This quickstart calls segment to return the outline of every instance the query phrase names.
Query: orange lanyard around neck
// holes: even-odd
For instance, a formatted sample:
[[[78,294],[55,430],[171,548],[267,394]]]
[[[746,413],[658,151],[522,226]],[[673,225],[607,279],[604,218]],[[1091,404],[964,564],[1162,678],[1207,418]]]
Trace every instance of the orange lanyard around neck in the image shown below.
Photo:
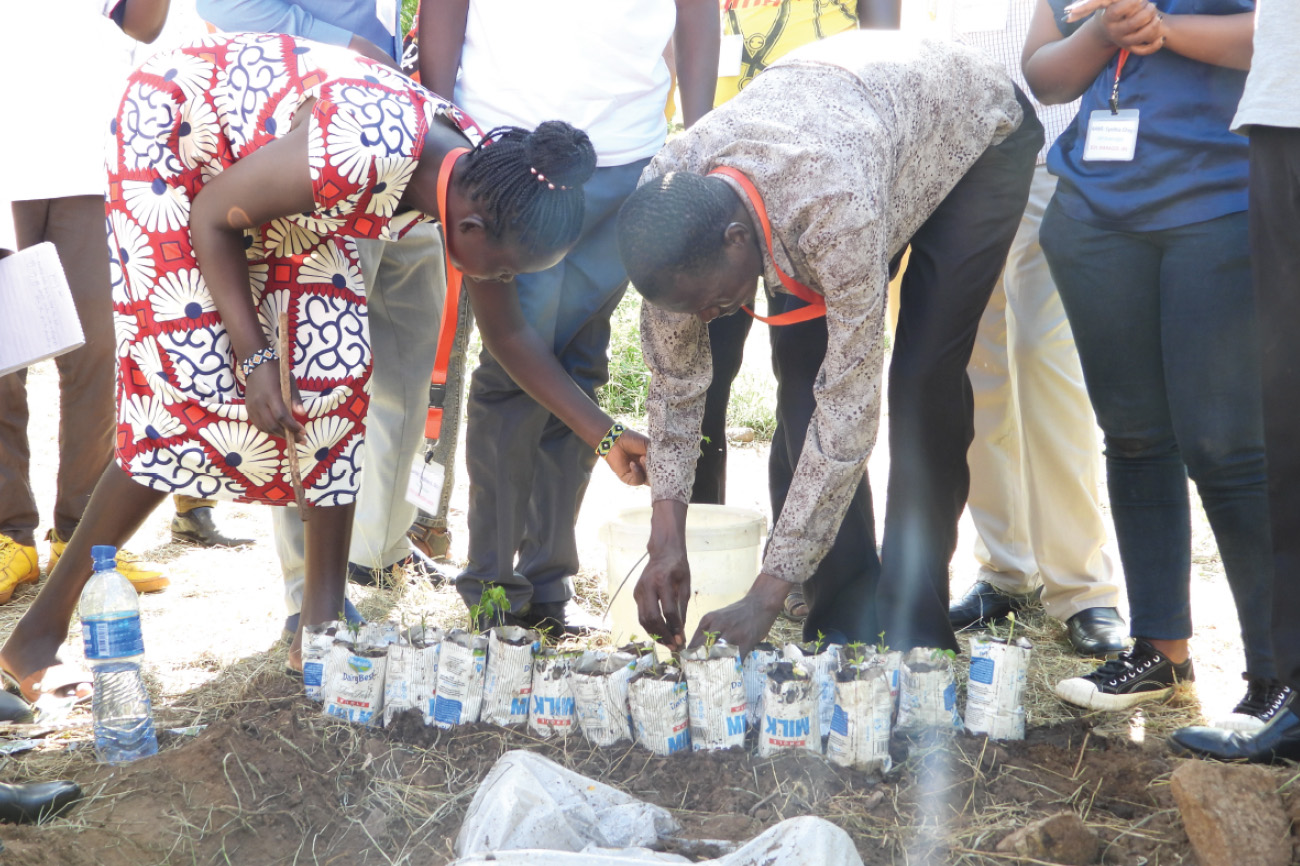
[[[711,171],[709,175],[722,175],[735,181],[746,195],[758,217],[765,239],[767,251],[773,267],[784,287],[792,294],[806,302],[807,306],[770,317],[759,316],[749,307],[742,308],[752,317],[769,325],[776,326],[799,323],[826,316],[826,305],[823,297],[785,273],[777,263],[774,256],[771,226],[761,196],[750,180],[742,173],[730,167],[720,166]]]
[[[442,162],[437,183],[437,203],[444,236],[444,259],[446,271],[446,290],[434,366],[431,378],[432,391],[445,390],[450,360],[459,318],[459,305],[463,279],[461,273],[450,261],[447,239],[452,231],[447,214],[447,195],[454,165],[459,158],[469,152],[469,148],[455,148],[448,152]],[[430,439],[440,438],[443,413],[442,405],[430,405],[426,417],[425,436]]]

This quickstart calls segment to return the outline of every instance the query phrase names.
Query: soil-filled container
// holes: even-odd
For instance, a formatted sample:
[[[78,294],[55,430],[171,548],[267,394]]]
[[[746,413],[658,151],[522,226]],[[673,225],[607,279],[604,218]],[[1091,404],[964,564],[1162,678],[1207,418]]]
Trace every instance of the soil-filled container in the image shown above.
[[[534,654],[532,695],[527,725],[529,732],[543,738],[566,737],[574,730],[575,722],[574,700],[570,684],[570,666],[575,659],[573,653],[563,653],[552,647],[538,647]]]
[[[579,726],[583,733],[594,745],[604,747],[632,738],[632,724],[628,702],[628,682],[638,671],[638,656],[620,652],[610,653],[590,651],[584,653],[570,669],[570,687],[573,693],[575,713]]]
[[[781,652],[774,644],[765,642],[757,645],[744,658],[741,666],[747,705],[747,725],[752,729],[758,729],[761,723],[763,698],[767,683],[767,675],[769,667],[781,659]]]
[[[985,734],[991,739],[1023,739],[1025,734],[1025,716],[1023,698],[1027,683],[1027,674],[1033,648],[1031,642],[1022,637],[1011,641],[1001,638],[973,638],[970,647],[970,665],[965,716],[966,727],[973,733]]]
[[[843,663],[836,675],[836,704],[827,743],[826,757],[836,765],[867,771],[887,772],[892,765],[889,749],[894,707],[886,666],[871,664],[874,655],[868,660]]]
[[[384,716],[386,726],[400,713],[409,709],[419,709],[426,725],[432,723],[435,708],[438,668],[442,630],[434,627],[419,627],[412,629],[395,644],[389,645],[384,697]]]
[[[782,661],[771,664],[768,670],[764,695],[762,723],[758,733],[758,753],[760,757],[768,757],[781,751],[804,750],[821,754],[821,731],[819,719],[819,689],[814,674],[801,661]]]
[[[896,731],[912,734],[931,730],[945,732],[959,731],[963,724],[957,711],[955,678],[952,657],[944,651],[928,648],[914,648],[903,656],[900,672],[900,685]]]
[[[636,673],[629,682],[629,703],[637,743],[657,755],[665,756],[691,748],[688,702],[688,690],[682,669],[670,664],[656,665]]]
[[[382,720],[382,715],[387,651],[386,647],[353,646],[345,641],[336,641],[327,659],[323,691],[324,701],[323,711],[327,715],[358,724],[378,725]]]
[[[532,689],[532,664],[534,652],[538,645],[537,631],[516,626],[501,626],[491,629],[488,638],[488,652],[481,717],[483,721],[502,726],[525,724],[528,718]]]
[[[784,648],[784,656],[786,660],[800,662],[812,675],[817,694],[820,730],[824,732],[829,731],[835,700],[834,689],[836,672],[840,663],[841,646],[837,644],[823,644],[819,642],[802,643],[788,643]]]
[[[480,717],[486,667],[487,635],[473,634],[462,629],[453,629],[443,639],[440,649],[433,724],[445,728],[477,722]]]
[[[725,749],[735,746],[743,746],[746,732],[746,706],[742,664],[738,648],[720,640],[710,646],[701,646],[683,653],[683,666],[687,681],[692,749],[697,750]]]
[[[319,702],[323,700],[326,663],[339,632],[345,632],[340,623],[331,622],[304,626],[302,644],[303,680],[306,697]]]

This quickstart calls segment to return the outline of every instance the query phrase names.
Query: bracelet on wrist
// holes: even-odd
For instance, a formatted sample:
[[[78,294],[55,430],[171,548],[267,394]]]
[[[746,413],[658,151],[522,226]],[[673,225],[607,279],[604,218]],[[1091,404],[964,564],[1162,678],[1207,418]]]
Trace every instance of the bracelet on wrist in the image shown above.
[[[245,379],[256,369],[263,364],[273,360],[278,360],[279,356],[275,349],[271,347],[267,347],[255,352],[240,362],[240,367],[244,375]]]
[[[596,447],[595,452],[598,457],[605,457],[611,451],[614,444],[621,435],[625,432],[626,428],[620,423],[615,422],[610,429],[600,441]]]

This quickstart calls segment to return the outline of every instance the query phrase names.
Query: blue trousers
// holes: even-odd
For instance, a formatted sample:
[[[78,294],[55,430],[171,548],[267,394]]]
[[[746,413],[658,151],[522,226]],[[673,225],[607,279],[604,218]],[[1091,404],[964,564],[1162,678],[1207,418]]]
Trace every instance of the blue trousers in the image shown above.
[[[1217,542],[1238,611],[1249,674],[1265,677],[1275,676],[1269,629],[1272,575],[1261,400],[1259,338],[1252,290],[1246,213],[1238,213],[1167,230],[1133,233],[1099,229],[1066,215],[1054,199],[1043,218],[1040,239],[1076,339],[1088,392],[1104,437],[1109,492],[1131,611],[1132,635],[1174,641],[1192,636],[1190,600],[1191,535],[1188,476],[1195,482]]]
[[[596,458],[593,450],[541,405],[528,396],[485,349],[471,378],[467,405],[466,460],[469,481],[468,564],[456,587],[468,604],[477,602],[486,583],[504,585],[514,613],[531,603],[565,602],[573,593],[572,578],[579,566],[574,526]],[[578,386],[594,400],[597,389],[607,382],[611,316],[629,284],[618,253],[615,228],[618,209],[634,188],[648,159],[620,166],[598,168],[584,187],[586,214],[582,237],[562,262],[547,271],[517,276],[516,283],[524,317],[543,340],[552,344],[557,359]]]

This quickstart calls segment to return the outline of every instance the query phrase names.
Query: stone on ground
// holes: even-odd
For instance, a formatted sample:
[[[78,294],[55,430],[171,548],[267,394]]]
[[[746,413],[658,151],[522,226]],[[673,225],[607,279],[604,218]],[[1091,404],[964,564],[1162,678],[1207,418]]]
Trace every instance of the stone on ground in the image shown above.
[[[1262,767],[1218,764],[1206,761],[1188,761],[1171,775],[1171,788],[1192,847],[1201,866],[1287,866],[1292,850],[1289,821],[1274,776]]]
[[[997,845],[997,851],[1026,858],[1071,866],[1086,866],[1097,861],[1099,850],[1099,839],[1074,811],[1066,811],[1045,818],[1028,825],[1008,835]]]

